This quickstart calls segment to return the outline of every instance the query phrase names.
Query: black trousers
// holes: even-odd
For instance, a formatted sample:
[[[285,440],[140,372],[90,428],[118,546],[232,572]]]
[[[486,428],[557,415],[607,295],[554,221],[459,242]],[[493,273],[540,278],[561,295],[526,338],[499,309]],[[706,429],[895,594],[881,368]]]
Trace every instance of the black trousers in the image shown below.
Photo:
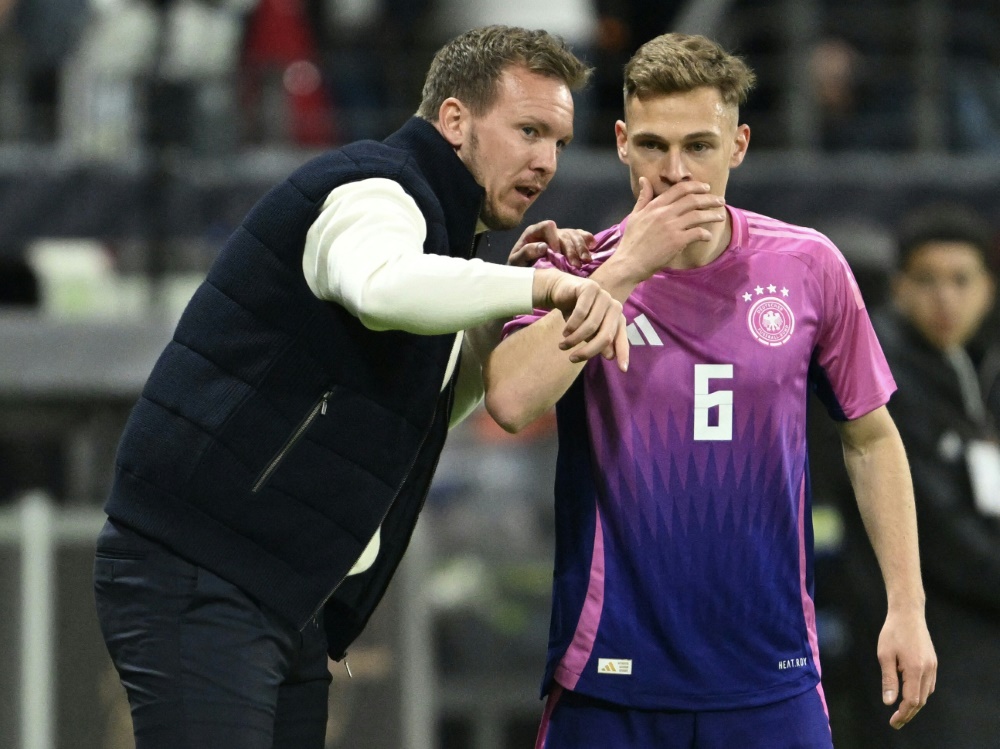
[[[239,589],[211,573],[172,554],[168,549],[110,520],[99,535],[94,571],[97,613],[104,639],[129,699],[137,749],[322,749],[325,743],[330,675],[327,665],[326,641],[321,619],[311,623],[301,632],[252,600]]]

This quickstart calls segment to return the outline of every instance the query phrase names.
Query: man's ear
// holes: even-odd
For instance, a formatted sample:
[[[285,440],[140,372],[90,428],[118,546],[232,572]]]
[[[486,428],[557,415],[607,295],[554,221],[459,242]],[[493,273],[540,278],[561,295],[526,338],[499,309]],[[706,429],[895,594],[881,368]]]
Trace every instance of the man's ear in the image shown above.
[[[456,149],[460,149],[466,140],[470,116],[469,110],[461,101],[454,97],[449,97],[442,103],[438,113],[437,128],[443,137]]]
[[[730,160],[730,168],[736,168],[743,162],[749,145],[750,137],[750,127],[744,123],[737,126],[734,140],[735,144]]]
[[[616,146],[619,159],[623,164],[628,164],[628,133],[626,124],[622,119],[615,122]]]

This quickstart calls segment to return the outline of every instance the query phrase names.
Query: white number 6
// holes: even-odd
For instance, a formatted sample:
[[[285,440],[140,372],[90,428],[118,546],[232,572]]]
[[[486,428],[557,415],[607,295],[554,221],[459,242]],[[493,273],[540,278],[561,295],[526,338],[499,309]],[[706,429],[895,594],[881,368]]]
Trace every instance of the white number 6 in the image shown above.
[[[733,364],[696,364],[694,372],[694,441],[731,441],[733,421],[733,390],[709,391],[709,381],[713,379],[733,379]],[[709,424],[709,410],[718,406],[718,419],[715,425]]]

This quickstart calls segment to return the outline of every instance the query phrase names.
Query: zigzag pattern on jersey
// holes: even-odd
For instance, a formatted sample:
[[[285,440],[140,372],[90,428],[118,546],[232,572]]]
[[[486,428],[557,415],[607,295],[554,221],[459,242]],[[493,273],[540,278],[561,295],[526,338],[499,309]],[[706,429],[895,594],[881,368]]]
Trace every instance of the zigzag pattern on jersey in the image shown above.
[[[613,439],[598,448],[600,465],[622,468],[604,471],[606,501],[617,504],[617,510],[605,514],[607,599],[636,612],[639,627],[653,628],[642,637],[633,632],[617,633],[625,642],[659,640],[664,652],[644,655],[645,659],[665,657],[661,665],[696,683],[703,678],[704,651],[731,650],[730,668],[724,691],[759,688],[762,668],[773,671],[773,665],[747,655],[803,651],[803,641],[764,641],[758,638],[803,631],[799,588],[797,510],[778,507],[797,498],[800,476],[783,475],[777,459],[783,446],[766,413],[760,420],[753,411],[730,443],[701,443],[690,450],[690,439],[683,439],[676,420],[667,420],[664,431],[656,424],[631,425],[629,460],[618,460],[606,454]],[[779,598],[758,599],[745,594],[749,590],[764,590],[777,585],[787,588]],[[678,630],[686,632],[682,649],[670,646]],[[618,569],[622,559],[637,560],[635,569]],[[731,445],[753,445],[736,453]],[[707,453],[699,462],[695,453]]]

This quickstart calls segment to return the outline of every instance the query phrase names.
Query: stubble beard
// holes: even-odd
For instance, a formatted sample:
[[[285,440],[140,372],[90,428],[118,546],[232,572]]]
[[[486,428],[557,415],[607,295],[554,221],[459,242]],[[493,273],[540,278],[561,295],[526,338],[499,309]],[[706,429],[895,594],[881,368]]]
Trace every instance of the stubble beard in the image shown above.
[[[495,231],[501,231],[513,229],[520,225],[524,217],[508,218],[500,215],[495,211],[493,211],[489,203],[489,195],[487,195],[480,217],[484,225],[489,229]]]
[[[489,230],[502,231],[513,229],[520,225],[523,219],[523,215],[511,218],[503,215],[492,205],[497,196],[491,195],[489,188],[485,186],[486,194],[480,214],[480,220]],[[481,173],[480,142],[474,128],[470,134],[469,145],[469,156],[467,167],[480,184],[486,181]]]

